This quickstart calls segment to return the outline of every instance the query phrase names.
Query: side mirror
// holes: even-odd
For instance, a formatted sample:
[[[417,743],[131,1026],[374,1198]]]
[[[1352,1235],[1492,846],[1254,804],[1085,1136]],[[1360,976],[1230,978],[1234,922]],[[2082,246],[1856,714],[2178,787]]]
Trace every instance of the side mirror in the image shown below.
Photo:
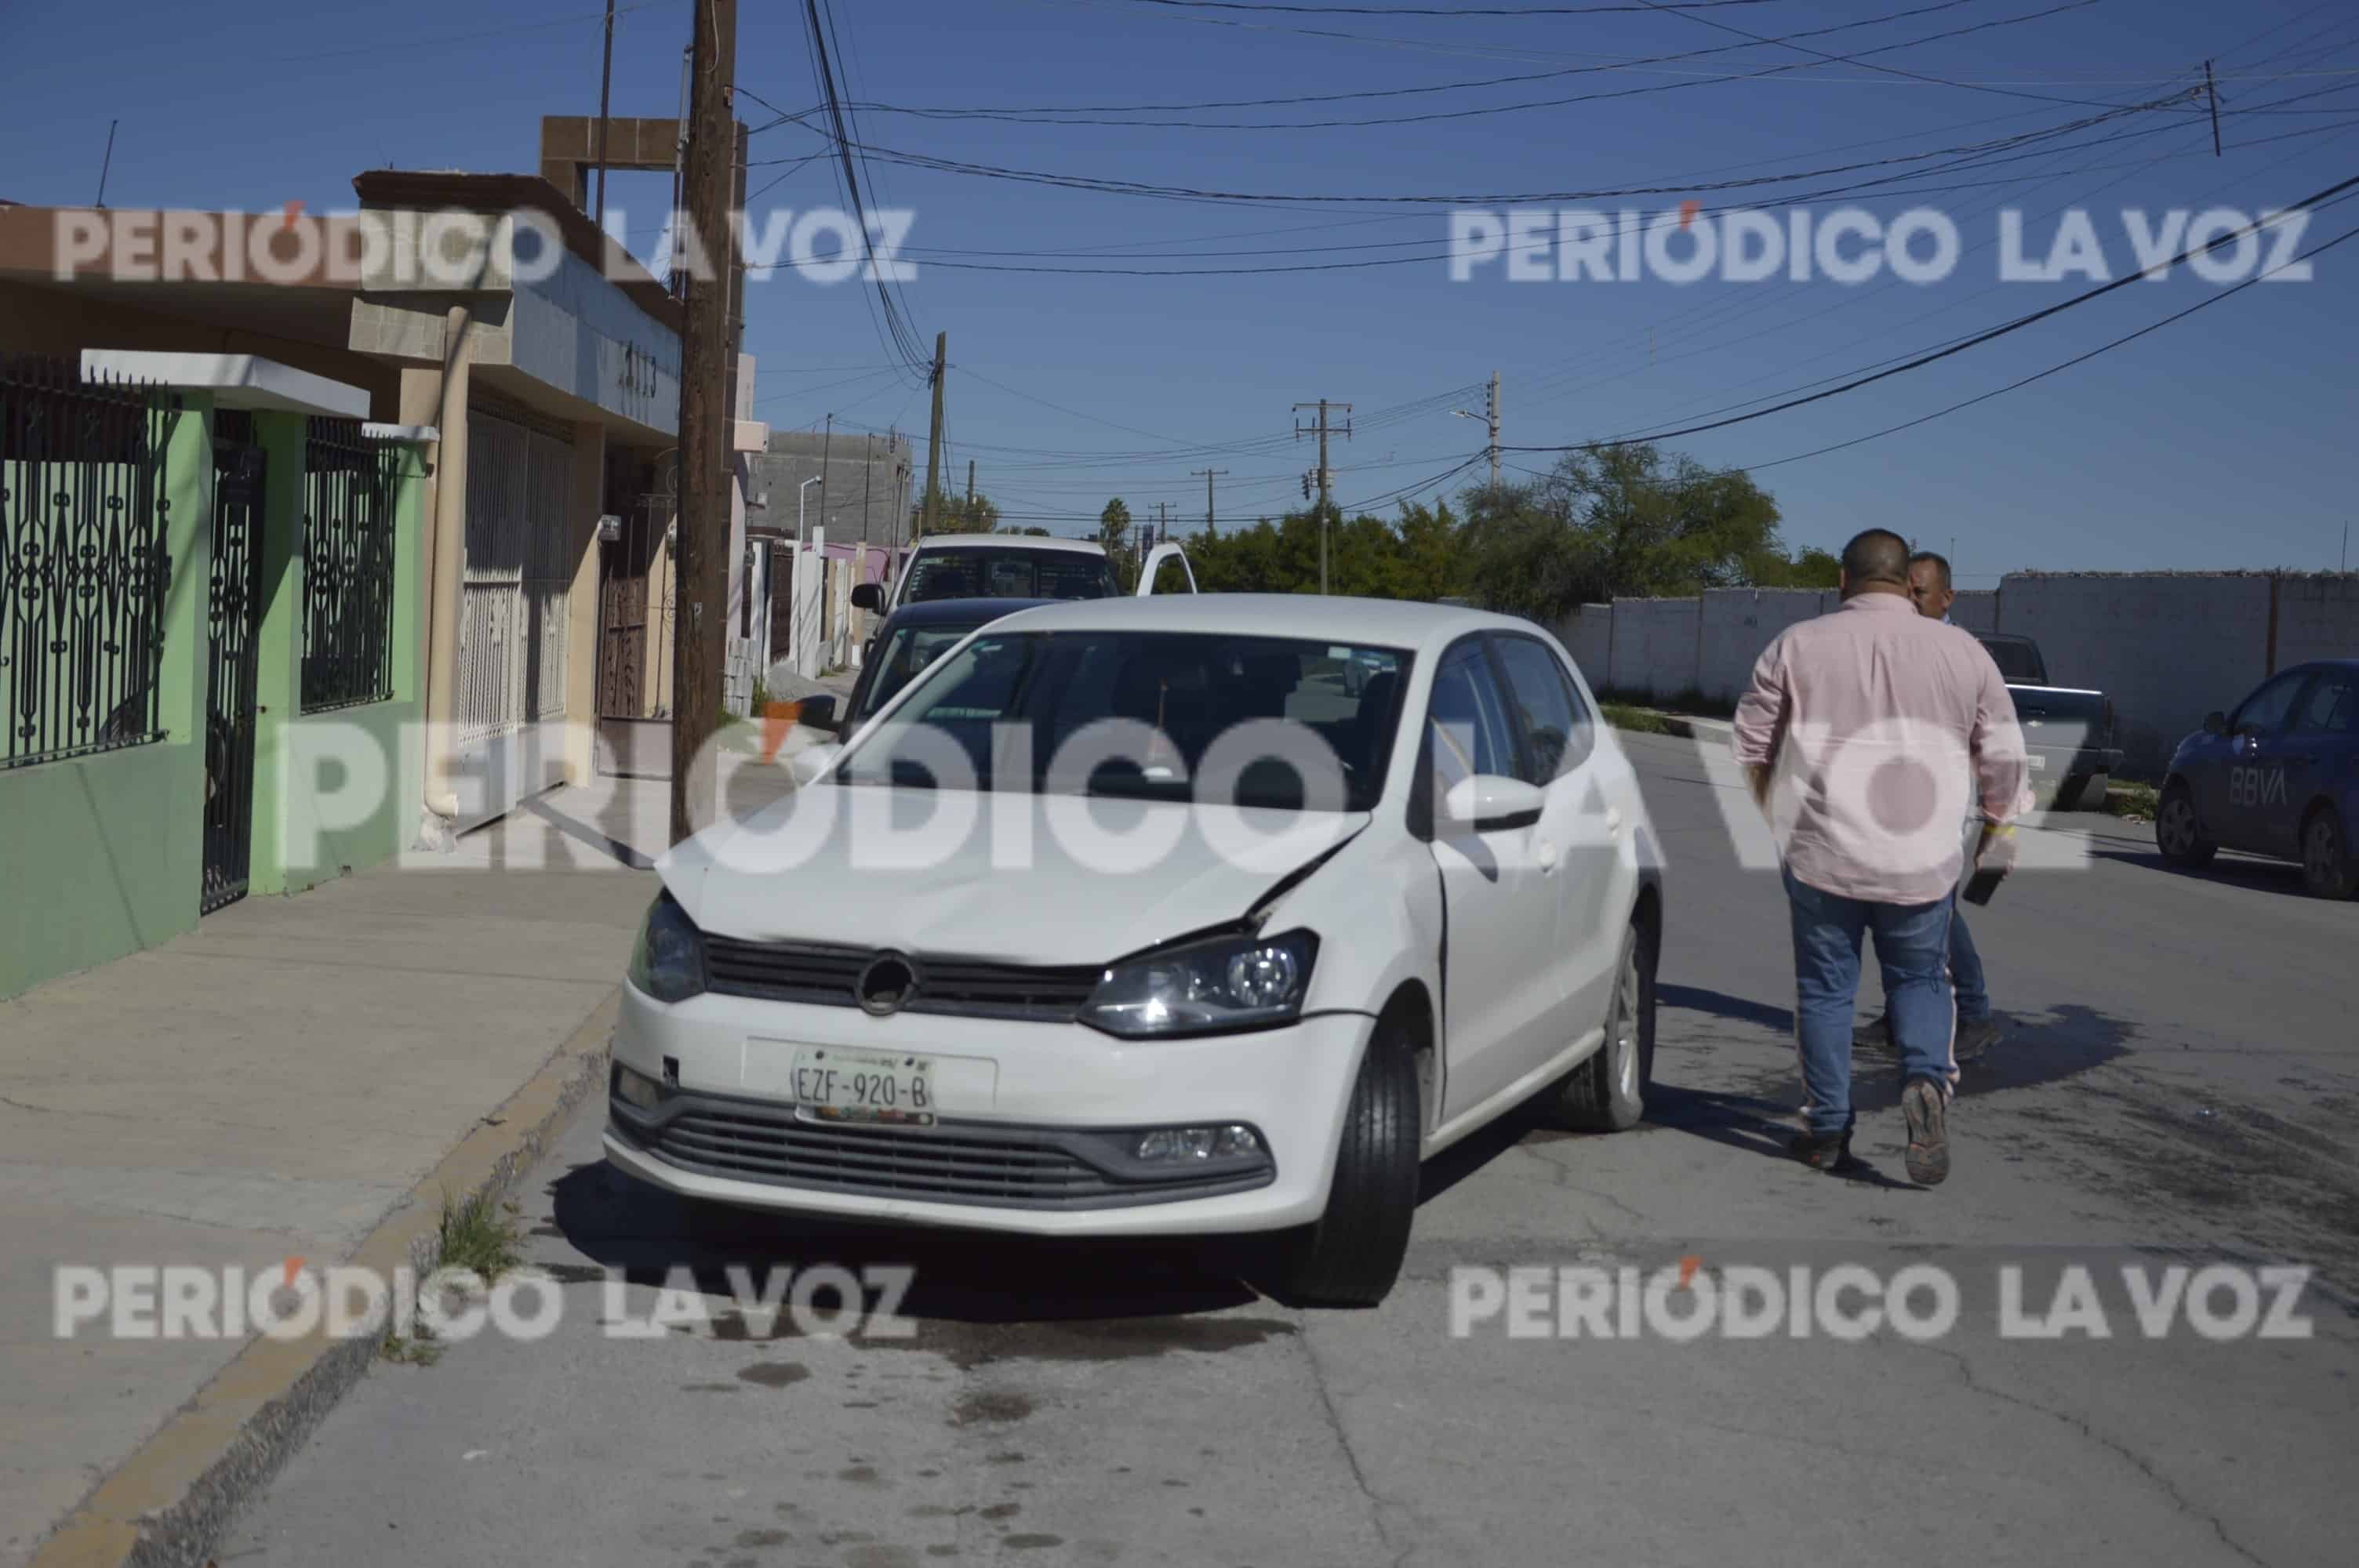
[[[2205,733],[2215,736],[2222,736],[2227,734],[2227,720],[2223,712],[2214,710],[2207,715],[2203,721],[2203,729]]]
[[[831,695],[814,695],[800,701],[796,722],[801,726],[829,733],[841,734],[843,725],[843,717],[839,710],[837,697]]]
[[[1476,775],[1459,781],[1442,798],[1440,816],[1445,824],[1479,833],[1527,827],[1538,822],[1545,801],[1545,794],[1538,786],[1501,775]]]
[[[880,612],[884,604],[882,586],[874,582],[864,582],[853,585],[851,591],[851,603],[853,608]]]

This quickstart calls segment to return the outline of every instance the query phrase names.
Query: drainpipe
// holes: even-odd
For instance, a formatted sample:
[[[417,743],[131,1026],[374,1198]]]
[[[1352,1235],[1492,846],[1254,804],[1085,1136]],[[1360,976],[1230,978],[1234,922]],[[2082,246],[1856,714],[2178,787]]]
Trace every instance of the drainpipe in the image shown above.
[[[453,751],[464,542],[470,365],[464,341],[473,313],[469,306],[456,305],[448,311],[438,426],[440,436],[434,519],[428,565],[429,575],[429,635],[426,641],[426,762],[424,805],[429,819],[421,824],[421,836],[446,844],[461,806],[449,779]]]

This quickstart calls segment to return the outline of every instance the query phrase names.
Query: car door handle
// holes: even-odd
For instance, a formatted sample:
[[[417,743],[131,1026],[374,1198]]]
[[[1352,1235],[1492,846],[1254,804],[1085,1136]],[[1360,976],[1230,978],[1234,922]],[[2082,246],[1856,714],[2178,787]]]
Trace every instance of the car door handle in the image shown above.
[[[1536,848],[1537,862],[1544,872],[1552,872],[1559,861],[1560,856],[1559,849],[1552,840],[1541,838]]]

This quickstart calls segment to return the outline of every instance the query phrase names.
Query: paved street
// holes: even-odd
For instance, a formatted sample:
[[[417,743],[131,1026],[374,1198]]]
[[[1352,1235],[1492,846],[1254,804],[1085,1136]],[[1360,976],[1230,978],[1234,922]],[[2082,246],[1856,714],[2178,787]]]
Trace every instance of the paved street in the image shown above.
[[[565,1563],[732,1568],[908,1568],[929,1561],[1256,1565],[1777,1562],[2305,1563],[2345,1559],[2359,1517],[2350,1477],[2359,1238],[2352,1000],[2359,908],[2304,899],[2295,868],[2224,858],[2201,877],[2163,871],[2144,827],[2079,816],[2093,853],[2086,871],[2020,875],[1973,922],[2012,1035],[1970,1068],[1952,1120],[1958,1168],[1938,1191],[1907,1184],[1891,1068],[1863,1065],[1860,1179],[1831,1180],[1774,1157],[1795,1105],[1784,903],[1773,875],[1735,865],[1716,786],[1692,741],[1629,737],[1670,862],[1658,1083],[1647,1125],[1621,1137],[1569,1136],[1524,1121],[1453,1150],[1430,1170],[1406,1278],[1379,1312],[1299,1314],[1255,1294],[1223,1249],[1012,1244],[751,1223],[718,1240],[690,1238],[672,1201],[603,1167],[595,1103],[522,1191],[529,1260],[565,1281],[563,1322],[542,1341],[471,1340],[428,1366],[379,1364],[237,1523],[217,1555],[223,1565]],[[1587,1264],[1657,1271],[1691,1257],[1708,1276],[1738,1265],[1948,1269],[1962,1292],[1956,1328],[1941,1337],[1511,1338],[1501,1316],[1451,1336],[1451,1270]],[[751,1323],[728,1302],[728,1264],[914,1264],[909,1337],[834,1339]],[[2314,1337],[2212,1342],[2179,1317],[2149,1341],[2121,1278],[2223,1261],[2318,1269],[2297,1307]],[[2002,1338],[2001,1280],[2019,1270],[2023,1314],[2044,1315],[2073,1264],[2095,1280],[2110,1338]],[[645,1319],[669,1270],[695,1268],[712,1321],[620,1339],[601,1318]]]

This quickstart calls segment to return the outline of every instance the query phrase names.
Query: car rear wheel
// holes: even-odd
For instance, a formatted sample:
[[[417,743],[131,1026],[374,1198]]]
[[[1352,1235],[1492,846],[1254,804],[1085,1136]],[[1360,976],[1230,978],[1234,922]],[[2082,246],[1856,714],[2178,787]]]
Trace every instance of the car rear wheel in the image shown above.
[[[1390,1292],[1403,1263],[1419,1189],[1421,1120],[1418,1071],[1409,1031],[1397,1020],[1380,1021],[1365,1052],[1350,1099],[1325,1213],[1310,1229],[1288,1238],[1271,1283],[1274,1295],[1299,1304],[1371,1307]]]
[[[2183,782],[2174,782],[2165,789],[2156,816],[2156,835],[2158,850],[2167,862],[2184,869],[2197,869],[2209,864],[2217,853],[2217,844],[2203,834],[2194,806],[2191,792]]]
[[[1560,1090],[1560,1107],[1563,1119],[1576,1129],[1598,1131],[1619,1131],[1632,1128],[1643,1118],[1646,1095],[1651,1087],[1655,1022],[1655,943],[1642,925],[1634,923],[1624,935],[1603,1041],[1597,1052],[1572,1073]]]
[[[2355,864],[2338,814],[2332,807],[2321,806],[2305,823],[2302,838],[2302,870],[2305,887],[2315,896],[2336,901],[2350,899],[2359,888],[2359,864]]]

